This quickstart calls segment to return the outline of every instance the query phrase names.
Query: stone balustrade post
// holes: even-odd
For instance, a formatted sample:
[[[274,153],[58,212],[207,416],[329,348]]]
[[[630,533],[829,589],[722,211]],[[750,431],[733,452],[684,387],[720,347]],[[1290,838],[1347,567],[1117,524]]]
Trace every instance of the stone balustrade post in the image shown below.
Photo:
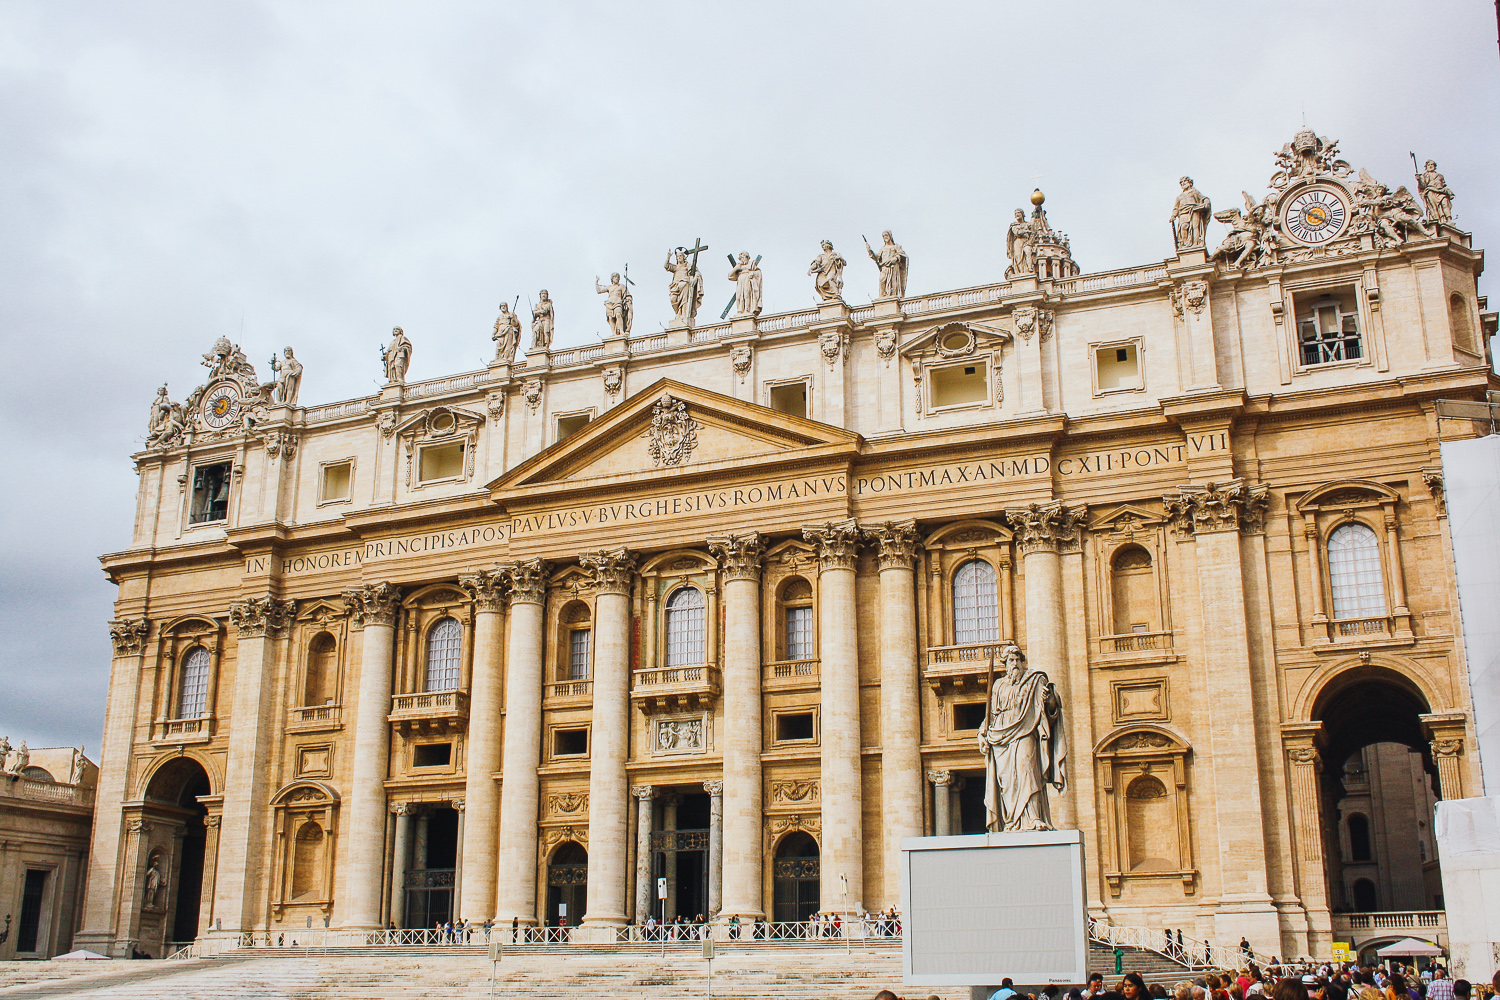
[[[503,566],[501,572],[508,587],[511,621],[506,662],[505,711],[497,862],[499,874],[495,915],[498,923],[536,924],[537,834],[543,676],[543,621],[549,569],[544,561],[535,559]]]
[[[500,570],[461,576],[460,585],[474,602],[475,620],[469,727],[466,745],[465,812],[461,814],[460,858],[458,879],[462,886],[461,908],[454,911],[477,924],[494,916],[496,899],[496,856],[499,792],[494,777],[501,765],[502,669],[504,575]]]

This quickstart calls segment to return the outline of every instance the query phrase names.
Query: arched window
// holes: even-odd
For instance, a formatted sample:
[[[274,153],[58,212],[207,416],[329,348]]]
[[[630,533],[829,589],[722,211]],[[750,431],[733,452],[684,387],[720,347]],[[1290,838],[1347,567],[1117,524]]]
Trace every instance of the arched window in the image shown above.
[[[955,573],[953,580],[954,644],[961,645],[998,641],[998,606],[996,573],[992,565],[984,560],[974,559],[962,564]]]
[[[209,651],[201,646],[195,646],[185,654],[182,664],[182,674],[179,689],[178,718],[185,719],[199,718],[206,715],[210,657]]]
[[[434,624],[428,634],[425,683],[425,691],[446,691],[455,689],[459,686],[460,672],[461,629],[458,621],[451,617],[444,617]]]
[[[1356,813],[1350,815],[1347,822],[1349,837],[1351,862],[1368,862],[1372,860],[1372,853],[1369,824],[1368,818],[1362,814]]]
[[[706,658],[705,621],[705,599],[702,591],[692,587],[682,587],[671,594],[666,603],[666,665],[670,667],[703,664]]]
[[[1352,885],[1353,903],[1353,909],[1357,912],[1368,912],[1376,910],[1378,906],[1378,899],[1375,885],[1371,880],[1362,878],[1356,880]]]
[[[292,898],[297,899],[317,892],[321,883],[324,837],[323,829],[315,821],[308,821],[301,826],[296,835],[293,861]]]
[[[1145,549],[1135,545],[1129,545],[1120,549],[1111,560],[1111,590],[1114,631],[1117,635],[1135,632],[1156,631],[1156,598],[1151,556]]]
[[[1379,617],[1388,613],[1380,561],[1380,544],[1375,532],[1364,524],[1356,522],[1339,527],[1330,534],[1327,545],[1333,612],[1334,619]]]
[[[334,703],[335,697],[336,661],[337,646],[334,637],[328,632],[320,632],[313,639],[308,648],[303,706],[317,706]]]
[[[1165,787],[1155,776],[1141,775],[1132,781],[1126,791],[1127,831],[1131,871],[1172,870],[1177,869],[1176,821],[1172,814],[1172,805]]]
[[[800,577],[791,577],[783,585],[781,591],[783,634],[783,660],[806,660],[815,658],[815,636],[813,620],[812,588],[808,581]]]

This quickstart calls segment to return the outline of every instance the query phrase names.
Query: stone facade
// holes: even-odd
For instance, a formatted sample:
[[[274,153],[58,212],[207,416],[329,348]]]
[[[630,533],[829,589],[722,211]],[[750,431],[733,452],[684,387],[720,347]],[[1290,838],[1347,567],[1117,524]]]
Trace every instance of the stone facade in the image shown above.
[[[1378,736],[1422,750],[1445,798],[1479,791],[1440,484],[1434,402],[1497,389],[1486,344],[1495,322],[1475,288],[1483,257],[1452,224],[1380,227],[1343,166],[1298,135],[1266,199],[1218,252],[1188,245],[1161,263],[1082,275],[1040,208],[1011,234],[1014,274],[1004,283],[852,306],[833,296],[802,310],[530,353],[440,381],[389,383],[373,397],[307,408],[279,403],[227,341],[205,357],[211,381],[181,405],[159,396],[130,547],[103,558],[120,595],[84,943],[157,952],[183,933],[428,925],[445,916],[579,923],[599,937],[657,907],[654,879],[668,879],[667,913],[783,918],[900,904],[896,860],[901,836],[972,831],[989,650],[1013,638],[1056,684],[1065,709],[1070,781],[1051,803],[1054,823],[1086,832],[1089,909],[1113,922],[1190,928],[1196,936],[1284,955],[1325,953],[1331,938],[1325,757],[1341,765],[1366,735],[1348,722],[1364,697],[1386,705]],[[1283,235],[1267,213],[1309,189],[1341,193],[1350,216],[1322,243]],[[154,851],[202,869],[197,893],[175,870],[172,929],[143,922],[144,874]]]
[[[8,740],[0,737],[0,960],[44,959],[72,950],[73,935],[82,922],[82,898],[98,769],[78,748],[11,748]]]

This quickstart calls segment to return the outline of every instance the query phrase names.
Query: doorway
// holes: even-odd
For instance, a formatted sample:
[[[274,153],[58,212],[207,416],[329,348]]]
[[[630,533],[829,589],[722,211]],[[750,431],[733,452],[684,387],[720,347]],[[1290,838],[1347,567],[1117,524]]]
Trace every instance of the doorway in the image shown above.
[[[416,818],[410,863],[405,875],[405,923],[408,928],[432,929],[453,919],[453,898],[458,841],[458,812],[450,806],[445,805],[423,811]]]
[[[588,855],[585,848],[573,841],[566,841],[559,845],[548,864],[546,924],[551,927],[578,926],[586,912],[587,900]]]
[[[778,844],[773,862],[773,919],[779,923],[809,920],[821,908],[819,850],[816,841],[807,833],[798,831],[788,835]]]

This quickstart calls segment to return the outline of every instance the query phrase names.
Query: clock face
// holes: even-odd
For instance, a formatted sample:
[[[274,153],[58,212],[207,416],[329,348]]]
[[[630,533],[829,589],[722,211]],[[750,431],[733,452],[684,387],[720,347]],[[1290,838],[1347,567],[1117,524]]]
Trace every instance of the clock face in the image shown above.
[[[226,383],[213,388],[205,397],[202,406],[202,414],[204,422],[213,429],[222,429],[236,420],[241,412],[241,402],[238,390],[231,384]]]
[[[1349,218],[1349,205],[1341,192],[1330,187],[1318,186],[1303,190],[1287,201],[1282,211],[1282,229],[1290,238],[1307,245],[1321,245],[1333,239],[1343,231]]]

